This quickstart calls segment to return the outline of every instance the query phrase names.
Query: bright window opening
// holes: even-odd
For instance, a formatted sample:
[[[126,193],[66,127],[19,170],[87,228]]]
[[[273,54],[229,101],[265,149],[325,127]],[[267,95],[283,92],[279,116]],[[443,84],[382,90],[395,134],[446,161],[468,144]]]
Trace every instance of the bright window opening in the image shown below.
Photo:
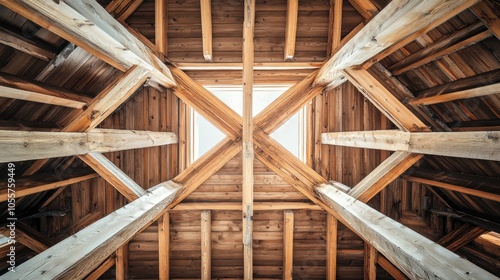
[[[305,108],[303,108],[289,119],[285,124],[270,135],[278,142],[301,160],[305,161]],[[192,138],[192,157],[191,162],[199,158],[223,139],[225,135],[208,121],[192,109],[192,128],[191,132]],[[253,115],[255,116],[287,90],[290,87],[284,86],[255,86],[253,96]],[[241,116],[242,114],[243,101],[242,86],[219,87],[207,87],[207,89]]]

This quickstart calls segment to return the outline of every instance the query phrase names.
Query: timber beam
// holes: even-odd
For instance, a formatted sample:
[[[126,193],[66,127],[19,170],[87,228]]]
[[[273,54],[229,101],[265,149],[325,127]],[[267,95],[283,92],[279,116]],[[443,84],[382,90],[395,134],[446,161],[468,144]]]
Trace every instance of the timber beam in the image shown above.
[[[500,136],[500,132],[492,131],[456,132],[407,132],[391,130],[382,130],[378,131],[346,132],[322,133],[322,143],[324,144],[395,151],[404,151],[414,153],[467,158],[490,160],[500,160],[500,152],[498,148]]]
[[[175,86],[175,81],[169,70],[163,63],[148,47],[133,35],[107,12],[100,4],[93,0],[44,1],[40,0],[0,0],[1,4],[26,18],[82,48],[116,68],[122,71],[126,71],[134,65],[139,65],[151,71],[153,80],[166,87]]]
[[[334,87],[339,85],[346,81],[345,77],[342,71],[347,68],[361,65],[383,51],[403,40],[415,34],[423,35],[436,26],[436,22],[443,22],[451,18],[479,1],[461,0],[456,1],[434,0],[412,1],[396,0],[391,2],[375,16],[371,20],[368,24],[341,48],[333,56],[321,69],[315,81],[316,84],[327,85]],[[415,26],[419,26],[416,30]]]
[[[92,152],[100,152],[100,153],[166,145],[177,143],[177,138],[174,133],[166,132],[136,131],[128,130],[95,129],[85,133],[62,132],[6,131],[4,130],[0,131],[0,145],[3,147],[0,150],[0,162],[11,162],[69,156],[86,154]]]

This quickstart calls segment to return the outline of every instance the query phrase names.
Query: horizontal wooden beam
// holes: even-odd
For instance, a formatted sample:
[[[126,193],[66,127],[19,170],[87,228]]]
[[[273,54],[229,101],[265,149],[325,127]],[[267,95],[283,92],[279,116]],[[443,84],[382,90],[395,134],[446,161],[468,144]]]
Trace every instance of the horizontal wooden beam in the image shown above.
[[[141,148],[159,146],[177,143],[177,138],[174,133],[125,130],[117,130],[97,129],[91,132],[81,133],[64,132],[6,131],[4,130],[0,131],[0,145],[3,147],[0,150],[0,162],[11,162],[69,156],[86,154],[92,151],[97,152],[107,152]]]
[[[71,91],[35,81],[28,81],[6,73],[0,73],[0,97],[10,98],[42,103],[80,109],[81,109],[89,103],[91,102],[92,98]]]
[[[457,100],[476,97],[491,95],[500,93],[500,83],[495,83],[497,84],[493,84],[476,88],[469,89],[451,92],[444,94],[437,95],[418,98],[409,101],[408,104],[413,105],[428,105],[442,103]]]
[[[475,279],[495,277],[488,272],[450,251],[437,245],[432,241],[412,230],[391,219],[360,201],[346,194],[327,184],[317,186],[316,191],[323,201],[330,207],[341,222],[347,225],[356,232],[362,234],[362,238],[372,245],[375,249],[381,253],[403,272],[412,279],[427,279],[431,274],[434,279]]]
[[[96,152],[91,152],[85,155],[81,155],[78,157],[93,169],[103,178],[114,187],[123,195],[130,201],[132,201],[146,194],[146,191],[115,165],[111,161],[101,154]]]
[[[1,4],[41,26],[82,48],[118,69],[125,71],[134,65],[140,65],[150,71],[154,80],[167,87],[175,86],[175,82],[168,68],[155,56],[153,52],[110,15],[100,4],[93,0],[44,1],[40,0],[0,0]]]
[[[46,44],[42,41],[38,41],[34,39],[27,38],[8,28],[2,27],[0,25],[0,43],[11,47],[25,53],[46,61],[49,61],[55,57],[55,50]]]
[[[54,189],[98,177],[98,174],[87,168],[82,168],[77,170],[63,172],[62,174],[48,173],[43,173],[30,176],[21,177],[17,177],[15,183],[15,197],[17,198]],[[0,202],[7,201],[9,192],[7,186],[7,180],[3,180],[6,182],[0,182]]]
[[[498,148],[500,136],[500,132],[494,131],[452,132],[407,132],[387,130],[382,130],[378,131],[346,132],[322,133],[322,143],[324,144],[364,148],[397,151],[435,155],[490,160],[500,160],[500,152]]]
[[[128,241],[145,225],[149,223],[171,203],[182,186],[170,181],[158,185],[150,189],[148,194],[128,204],[71,236],[17,267],[15,274],[16,279],[82,279],[91,272],[111,254]]]
[[[315,82],[316,84],[336,86],[346,81],[342,70],[354,66],[358,66],[369,60],[386,49],[413,34],[418,33],[430,26],[433,26],[433,22],[437,20],[446,20],[452,17],[476,3],[478,1],[462,0],[450,2],[443,0],[431,0],[413,1],[397,0],[391,2],[381,11],[359,32],[336,53],[321,69]]]
[[[242,211],[242,204],[237,202],[219,202],[215,203],[205,202],[198,202],[196,203],[181,203],[174,207],[171,211],[204,210],[219,210],[238,211]],[[254,211],[262,211],[291,210],[322,210],[322,208],[315,204],[307,202],[284,202],[280,203],[270,202],[254,202]]]
[[[410,181],[439,187],[445,189],[462,193],[476,196],[495,201],[500,202],[500,195],[498,192],[498,186],[500,186],[500,178],[469,175],[459,173],[418,168],[411,168],[401,177],[404,179]]]
[[[316,69],[320,68],[323,64],[323,62],[258,62],[254,64],[253,70],[257,70],[277,71],[282,70],[297,70],[312,69]],[[195,70],[195,71],[230,70],[243,70],[243,64],[236,62],[229,62],[199,63],[179,62],[175,63],[176,67],[184,71]]]

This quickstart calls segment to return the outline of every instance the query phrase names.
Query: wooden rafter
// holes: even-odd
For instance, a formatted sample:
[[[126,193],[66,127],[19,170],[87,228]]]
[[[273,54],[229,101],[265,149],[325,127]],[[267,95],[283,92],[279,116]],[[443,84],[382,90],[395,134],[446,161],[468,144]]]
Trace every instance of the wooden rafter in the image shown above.
[[[0,0],[1,4],[54,33],[82,48],[118,69],[125,71],[135,65],[139,65],[152,72],[152,78],[167,87],[174,86],[175,82],[168,69],[149,49],[116,20],[99,4],[93,0],[46,1],[36,0],[20,1]],[[93,23],[81,25],[83,23]]]
[[[46,61],[49,61],[55,57],[55,50],[45,44],[41,41],[35,41],[37,40],[27,38],[23,36],[8,28],[0,26],[0,43],[11,47],[28,54]]]
[[[464,90],[446,93],[446,94],[425,97],[419,98],[414,99],[408,102],[408,104],[415,105],[428,105],[441,103],[464,99],[469,98],[477,97],[491,95],[500,93],[500,83],[496,83],[498,84],[494,84],[471,89]]]
[[[84,279],[88,280],[97,280],[107,271],[114,265],[115,265],[115,259],[114,257],[110,257],[107,259],[98,267],[90,274]]]
[[[377,7],[373,4],[371,0],[349,0],[349,3],[359,12],[362,17],[366,20],[370,19],[377,15],[379,11]]]
[[[452,3],[442,0],[407,1],[397,0],[391,2],[381,11],[359,32],[336,53],[321,69],[316,79],[315,83],[324,85],[337,86],[346,81],[342,71],[347,68],[361,65],[386,49],[404,39],[414,34],[419,34],[426,33],[430,27],[435,27],[434,23],[436,20],[445,21],[474,4],[476,1],[465,0],[453,1]],[[418,25],[421,29],[414,29]]]
[[[91,152],[107,152],[141,148],[159,146],[177,143],[177,139],[175,134],[166,132],[159,132],[141,131],[100,129],[84,133],[58,132],[44,132],[4,131],[0,131],[0,143],[3,147],[0,151],[0,162],[10,162],[77,155],[82,155]]]
[[[243,260],[243,279],[248,280],[253,279],[253,218],[254,212],[253,208],[254,192],[254,152],[253,141],[254,125],[252,109],[253,105],[253,91],[254,87],[253,83],[254,75],[253,69],[254,59],[254,38],[255,16],[255,0],[244,0],[243,42],[243,75],[242,79],[243,83],[243,116],[242,139],[242,212]]]
[[[83,168],[72,172],[68,171],[60,175],[53,173],[48,173],[16,178],[16,185],[15,194],[17,198],[54,189],[84,181],[98,177],[98,174],[87,168]],[[7,201],[8,195],[7,182],[2,182],[0,185],[0,202]]]
[[[16,225],[15,230],[15,240],[20,243],[37,253],[40,253],[48,249],[48,248],[54,244],[44,236],[44,235],[22,222],[18,221],[15,225]],[[3,226],[0,230],[0,234],[6,236],[10,236],[10,230]]]
[[[289,61],[293,59],[295,52],[296,37],[297,33],[298,13],[298,0],[287,0],[286,26],[285,33],[284,61]]]
[[[471,9],[478,18],[482,20],[485,25],[493,32],[498,39],[500,39],[500,20],[494,11],[495,11],[494,4],[488,0],[484,0],[471,7]]]
[[[160,184],[150,189],[148,194],[117,210],[57,244],[26,262],[16,268],[16,279],[42,279],[46,278],[55,279],[81,279],[91,272],[113,252],[122,246],[136,234],[143,226],[147,225],[173,201],[176,193],[183,187],[173,182],[169,181]]]
[[[447,248],[448,250],[455,251],[472,241],[481,235],[487,232],[487,230],[483,228],[466,223],[442,237],[436,242],[442,246]]]
[[[129,177],[115,165],[111,161],[101,154],[96,152],[91,152],[78,157],[93,169],[103,178],[114,187],[123,195],[130,201],[132,201],[146,194],[146,191]]]
[[[0,73],[0,96],[3,97],[17,99],[67,107],[81,109],[89,103],[91,102],[92,98],[62,88],[51,86],[47,84],[34,81],[28,81],[6,73]]]
[[[398,151],[397,151],[388,158],[377,167],[347,193],[363,202],[367,202],[409,168],[420,159],[424,155]]]
[[[343,71],[350,82],[354,84],[363,95],[369,100],[389,119],[399,128],[404,131],[430,131],[430,129],[417,117],[397,99],[372,75],[368,71],[361,68],[356,69],[354,68],[348,68]]]
[[[145,0],[131,0],[128,6],[126,6],[126,8],[122,10],[117,14],[115,14],[115,18],[121,22],[125,22],[128,18],[131,14],[132,15],[143,2]]]
[[[211,4],[211,0],[200,0],[201,23],[202,29],[202,34],[203,54],[205,61],[210,62],[213,60],[212,54],[212,19]]]
[[[500,196],[498,192],[499,179],[497,178],[469,175],[459,173],[442,171],[436,171],[427,169],[415,168],[411,168],[401,177],[404,179],[410,181],[439,187],[445,189],[459,192],[476,196],[495,201],[500,202]]]
[[[407,132],[386,130],[379,131],[345,132],[324,133],[322,136],[322,143],[325,144],[385,150],[398,151],[456,157],[481,159],[488,160],[500,160],[500,154],[497,141],[500,133],[495,131],[454,132]],[[472,145],[475,149],[471,150]]]

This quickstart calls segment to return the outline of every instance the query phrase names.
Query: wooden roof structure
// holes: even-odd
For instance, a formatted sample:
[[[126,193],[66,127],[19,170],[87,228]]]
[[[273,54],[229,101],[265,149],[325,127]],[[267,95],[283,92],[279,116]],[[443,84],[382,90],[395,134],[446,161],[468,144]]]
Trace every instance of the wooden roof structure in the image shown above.
[[[500,265],[500,3],[495,0],[165,0],[0,0],[0,190],[1,234],[6,238],[0,249],[2,279],[462,279],[499,279]],[[299,160],[270,135],[305,106],[305,161]],[[192,109],[225,134],[225,138],[197,160],[191,162]],[[253,116],[254,86],[286,85],[291,87],[261,112]],[[237,113],[208,90],[205,86],[242,86],[243,115]]]

